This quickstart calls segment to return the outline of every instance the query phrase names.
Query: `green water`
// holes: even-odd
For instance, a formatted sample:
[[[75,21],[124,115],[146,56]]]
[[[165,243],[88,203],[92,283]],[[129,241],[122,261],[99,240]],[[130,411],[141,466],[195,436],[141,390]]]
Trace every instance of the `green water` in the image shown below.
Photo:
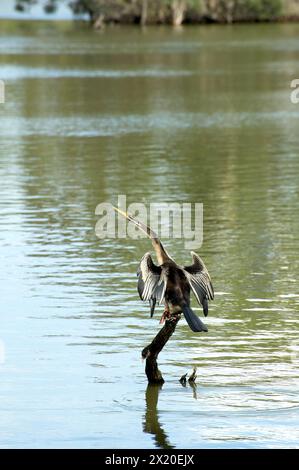
[[[0,207],[1,306],[0,321],[0,447],[98,447],[102,448],[297,447],[299,440],[298,358],[299,261],[298,182],[299,106],[290,102],[290,80],[299,77],[299,25],[202,26],[181,29],[112,27],[96,33],[79,24],[0,22],[0,78],[6,83],[6,103],[0,105]],[[135,274],[140,257],[151,248],[148,240],[98,240],[94,233],[96,205],[104,201],[116,202],[117,194],[126,194],[129,202],[202,202],[204,206],[204,242],[199,252],[205,260],[217,291],[207,319],[208,334],[193,334],[183,319],[158,360],[166,382],[162,388],[147,388],[140,352],[159,330],[160,311],[150,320],[148,309],[137,297]],[[188,263],[191,257],[182,240],[165,240],[166,249],[181,263]],[[178,379],[195,365],[198,369],[197,388],[182,387]]]

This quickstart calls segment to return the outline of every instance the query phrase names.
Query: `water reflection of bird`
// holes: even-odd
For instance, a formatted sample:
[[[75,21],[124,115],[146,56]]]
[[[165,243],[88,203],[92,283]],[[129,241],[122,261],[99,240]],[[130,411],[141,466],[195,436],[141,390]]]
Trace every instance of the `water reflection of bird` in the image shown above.
[[[208,315],[208,301],[214,299],[214,291],[208,271],[203,261],[196,253],[192,252],[192,264],[188,266],[180,266],[172,259],[163,246],[156,233],[150,228],[127,213],[117,208],[113,208],[118,212],[132,222],[150,238],[158,260],[158,266],[154,263],[149,252],[144,255],[140,263],[138,271],[138,291],[141,299],[150,303],[150,312],[152,317],[157,303],[165,303],[165,310],[161,318],[161,322],[175,314],[183,312],[187,322],[193,332],[209,331],[206,326],[193,311],[190,306],[190,292],[192,290],[198,302],[202,305],[205,317]]]

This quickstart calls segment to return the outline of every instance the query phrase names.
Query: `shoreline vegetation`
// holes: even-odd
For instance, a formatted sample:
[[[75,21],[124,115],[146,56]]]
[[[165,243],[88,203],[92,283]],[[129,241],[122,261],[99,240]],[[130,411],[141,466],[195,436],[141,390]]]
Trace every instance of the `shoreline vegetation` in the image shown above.
[[[59,7],[59,3],[67,2],[75,17],[86,18],[96,30],[107,24],[115,24],[162,25],[166,24],[176,26],[184,24],[227,24],[247,22],[276,22],[299,21],[299,0],[73,0],[68,2],[64,0],[47,0],[43,5],[46,13],[52,13]],[[16,0],[15,8],[19,11],[27,11],[35,4],[40,0]]]

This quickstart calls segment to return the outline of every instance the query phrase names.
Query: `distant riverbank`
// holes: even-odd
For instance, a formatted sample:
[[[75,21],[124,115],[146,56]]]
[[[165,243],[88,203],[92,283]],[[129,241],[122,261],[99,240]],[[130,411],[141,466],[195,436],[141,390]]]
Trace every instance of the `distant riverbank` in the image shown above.
[[[14,4],[14,0],[10,0],[10,9],[13,10],[13,6],[18,5],[18,11],[14,10],[18,18],[27,19],[52,19],[72,17],[76,19],[81,18],[88,20],[93,27],[100,28],[106,24],[167,25],[178,26],[184,24],[203,24],[212,23],[216,24],[252,22],[284,22],[299,21],[299,0],[293,0],[174,0],[75,0],[68,7],[62,2],[49,0],[46,12],[42,7],[42,2],[38,2],[35,6],[28,8],[28,0],[19,0]],[[5,9],[0,6],[0,18]]]

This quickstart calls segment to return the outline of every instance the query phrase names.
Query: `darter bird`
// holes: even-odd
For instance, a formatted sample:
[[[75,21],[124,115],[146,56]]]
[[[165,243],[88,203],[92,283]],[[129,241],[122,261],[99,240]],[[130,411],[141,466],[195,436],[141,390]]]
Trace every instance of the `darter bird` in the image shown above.
[[[192,264],[187,266],[180,266],[172,259],[163,246],[157,235],[152,229],[129,214],[115,207],[114,210],[118,212],[123,216],[134,224],[150,238],[158,261],[158,266],[154,263],[149,251],[142,258],[137,272],[138,280],[138,291],[140,298],[144,301],[149,301],[150,307],[150,315],[153,316],[157,301],[160,305],[164,301],[165,309],[160,322],[162,323],[172,315],[176,314],[183,313],[188,324],[192,331],[197,332],[208,331],[207,327],[193,311],[190,306],[190,294],[192,290],[198,302],[202,305],[204,315],[208,316],[208,301],[214,299],[214,291],[210,276],[206,267],[202,259],[195,252],[191,252],[192,258]]]

